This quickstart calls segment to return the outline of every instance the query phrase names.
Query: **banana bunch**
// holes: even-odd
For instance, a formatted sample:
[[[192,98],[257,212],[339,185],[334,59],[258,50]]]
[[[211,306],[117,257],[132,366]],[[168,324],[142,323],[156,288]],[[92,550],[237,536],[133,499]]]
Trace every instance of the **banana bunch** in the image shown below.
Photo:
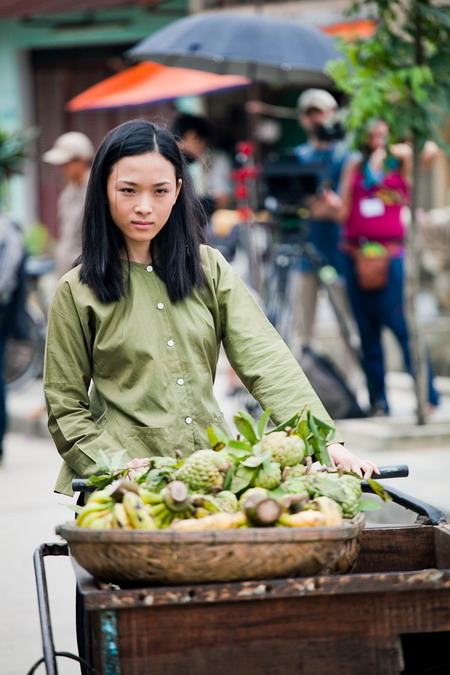
[[[112,515],[115,502],[109,493],[110,491],[106,489],[96,491],[88,498],[87,502],[78,516],[76,522],[77,526],[86,528],[97,529],[107,529],[112,527]]]
[[[76,519],[76,526],[94,529],[157,529],[153,521],[137,491],[136,485],[130,481],[119,480],[104,489],[95,491],[89,498]]]

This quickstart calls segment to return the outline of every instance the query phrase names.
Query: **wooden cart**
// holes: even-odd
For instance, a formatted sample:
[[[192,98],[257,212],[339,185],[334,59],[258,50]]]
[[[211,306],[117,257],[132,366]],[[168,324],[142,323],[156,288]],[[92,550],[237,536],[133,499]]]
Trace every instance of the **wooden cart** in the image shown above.
[[[224,583],[120,589],[99,583],[75,563],[74,568],[81,602],[86,645],[86,673],[95,670],[103,675],[232,675],[417,675],[450,673],[450,527],[441,511],[390,488],[394,501],[419,514],[416,524],[367,527],[363,533],[361,551],[352,574]],[[44,622],[40,606],[48,675],[58,673],[48,616]],[[47,552],[37,549],[38,571]],[[57,553],[67,554],[67,544],[53,544],[60,549]]]

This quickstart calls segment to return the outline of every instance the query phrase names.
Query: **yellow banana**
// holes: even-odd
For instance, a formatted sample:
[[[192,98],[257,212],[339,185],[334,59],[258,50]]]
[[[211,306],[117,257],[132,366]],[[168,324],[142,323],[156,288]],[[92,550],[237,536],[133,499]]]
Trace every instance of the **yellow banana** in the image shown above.
[[[114,504],[113,499],[108,502],[103,502],[101,503],[93,501],[88,501],[82,508],[78,517],[80,517],[85,514],[101,511],[105,509],[112,508]]]
[[[324,514],[318,511],[309,510],[303,511],[293,514],[282,514],[277,523],[282,526],[295,527],[305,527],[326,526],[326,518]]]
[[[112,513],[112,527],[115,529],[132,529],[133,527],[128,516],[126,509],[122,503],[116,503],[113,508]]]
[[[343,520],[340,508],[334,500],[326,496],[318,496],[311,503],[311,507],[324,515],[327,526],[341,526],[343,521]]]
[[[222,529],[230,529],[239,527],[247,523],[245,514],[241,512],[237,513],[231,513],[221,512],[206,516],[202,518],[195,518],[183,520],[178,520],[171,525],[172,530],[173,529],[184,531],[197,530]]]
[[[111,514],[111,508],[106,508],[106,509],[94,511],[90,511],[84,514],[80,514],[76,520],[76,526],[81,527],[95,529],[103,529],[104,527],[105,517]]]
[[[156,529],[156,525],[154,520],[149,513],[139,495],[131,491],[124,494],[122,502],[133,528],[136,529]]]

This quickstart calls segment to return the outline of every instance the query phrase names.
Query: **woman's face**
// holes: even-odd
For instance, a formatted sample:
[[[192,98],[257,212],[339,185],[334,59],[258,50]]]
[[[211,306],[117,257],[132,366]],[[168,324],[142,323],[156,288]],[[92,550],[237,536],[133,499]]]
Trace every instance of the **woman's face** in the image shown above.
[[[371,150],[375,150],[381,148],[385,148],[387,143],[389,130],[387,124],[381,121],[375,124],[368,132],[367,137],[367,143]]]
[[[166,224],[181,188],[182,181],[176,178],[175,166],[156,151],[139,155],[121,158],[112,167],[107,183],[107,198],[112,219],[124,236],[128,252],[133,260],[133,254],[148,253],[150,243]]]

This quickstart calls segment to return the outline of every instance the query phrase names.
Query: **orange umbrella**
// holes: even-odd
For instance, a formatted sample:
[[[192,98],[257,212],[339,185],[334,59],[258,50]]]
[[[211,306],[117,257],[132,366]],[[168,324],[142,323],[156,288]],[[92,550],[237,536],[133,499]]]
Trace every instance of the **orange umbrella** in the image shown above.
[[[108,78],[89,88],[69,101],[66,106],[69,111],[73,111],[131,106],[164,101],[182,97],[210,93],[224,89],[250,85],[250,80],[244,76],[230,75],[220,75],[207,72],[176,67],[171,67],[151,62],[142,62]]]
[[[378,24],[377,21],[370,19],[356,19],[358,20],[347,21],[336,23],[325,27],[321,26],[321,30],[326,33],[335,37],[339,37],[346,41],[352,41],[358,39],[365,39],[371,37],[376,32]]]

